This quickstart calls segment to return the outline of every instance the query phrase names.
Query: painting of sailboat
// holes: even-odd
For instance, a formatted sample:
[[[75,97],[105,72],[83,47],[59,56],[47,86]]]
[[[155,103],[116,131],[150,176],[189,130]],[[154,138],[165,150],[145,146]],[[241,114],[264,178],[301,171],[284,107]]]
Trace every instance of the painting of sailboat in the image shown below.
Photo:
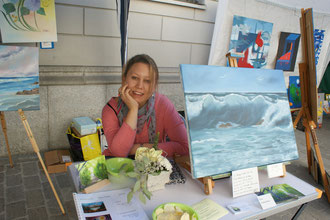
[[[40,110],[39,84],[38,47],[8,46],[0,45],[0,111],[15,111],[19,109],[26,110]]]
[[[185,101],[192,169],[192,177],[197,178],[225,173],[232,171],[298,159],[298,154],[283,74],[283,70],[272,70],[199,65],[181,64],[180,69]]]

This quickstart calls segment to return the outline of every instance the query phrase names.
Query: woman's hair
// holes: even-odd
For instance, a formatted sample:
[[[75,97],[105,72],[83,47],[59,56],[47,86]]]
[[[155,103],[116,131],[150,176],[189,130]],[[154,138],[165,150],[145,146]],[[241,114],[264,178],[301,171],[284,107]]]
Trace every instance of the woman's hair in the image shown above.
[[[127,74],[129,70],[134,64],[139,63],[143,63],[149,65],[149,69],[151,80],[151,88],[153,88],[157,89],[158,85],[158,81],[159,75],[158,68],[155,62],[149,55],[143,54],[138,54],[128,60],[128,61],[124,67],[124,70],[122,74],[122,78],[123,82],[124,80],[127,76]]]

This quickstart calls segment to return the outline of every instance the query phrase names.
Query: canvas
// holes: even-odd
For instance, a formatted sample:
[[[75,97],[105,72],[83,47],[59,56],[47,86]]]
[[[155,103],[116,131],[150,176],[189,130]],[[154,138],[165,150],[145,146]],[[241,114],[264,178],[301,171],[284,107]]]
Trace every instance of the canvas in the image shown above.
[[[280,37],[278,51],[277,50],[276,64],[275,69],[280,69],[286,71],[294,71],[299,44],[300,38],[300,34],[281,32]]]
[[[298,76],[289,76],[289,85],[288,92],[289,102],[290,108],[294,109],[295,108],[301,108],[302,104],[301,103],[301,96],[300,81],[300,77]]]
[[[314,30],[314,38],[315,54],[315,65],[319,64],[318,63],[319,56],[321,52],[321,48],[324,40],[324,34],[325,30],[315,29]]]
[[[213,66],[182,64],[180,68],[185,101],[189,139],[190,155],[192,167],[192,177],[197,178],[248,168],[260,166],[298,159],[298,154],[283,74],[283,70],[270,70]]]
[[[245,57],[238,59],[238,67],[259,68],[265,68],[267,62],[267,58],[270,45],[270,41],[272,32],[273,24],[269,22],[262,21],[235,15],[234,14],[232,30],[229,48],[229,52],[234,53],[243,53]]]
[[[37,47],[8,46],[7,46],[0,45],[0,111],[15,111],[19,109],[26,110],[40,110],[39,82],[39,74],[38,63],[39,59]]]
[[[55,12],[55,5],[54,0],[3,0],[0,4],[0,22],[2,41],[4,43],[29,42],[42,42],[57,41],[56,25]]]

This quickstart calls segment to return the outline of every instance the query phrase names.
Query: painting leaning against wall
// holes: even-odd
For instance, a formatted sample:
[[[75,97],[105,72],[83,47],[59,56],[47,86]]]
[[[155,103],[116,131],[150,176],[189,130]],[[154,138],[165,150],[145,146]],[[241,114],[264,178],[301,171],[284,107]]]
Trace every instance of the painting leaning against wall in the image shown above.
[[[236,170],[272,164],[298,159],[298,154],[286,89],[282,70],[273,70],[197,65],[184,64],[180,66],[185,100],[189,139],[189,143],[193,177],[197,178],[225,173]]]
[[[0,3],[0,22],[2,42],[5,43],[30,42],[56,42],[57,40],[56,22],[55,15],[55,4],[54,0],[2,0]]]
[[[36,47],[8,46],[0,45],[0,111],[15,111],[19,109],[26,110],[40,110],[39,82],[39,72],[38,63],[39,57],[38,52],[38,48]]]
[[[268,51],[269,51],[271,34],[272,34],[273,23],[253,19],[240,16],[234,15],[231,35],[229,48],[229,52],[234,53],[243,53],[245,57],[238,59],[238,67],[257,68],[265,68],[267,63]]]

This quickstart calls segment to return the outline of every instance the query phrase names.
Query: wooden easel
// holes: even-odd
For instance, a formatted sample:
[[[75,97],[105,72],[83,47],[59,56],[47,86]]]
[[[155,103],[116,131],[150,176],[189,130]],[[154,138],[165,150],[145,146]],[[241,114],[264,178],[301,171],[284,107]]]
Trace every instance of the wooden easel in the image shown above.
[[[198,179],[204,186],[204,193],[208,195],[211,194],[214,187],[214,182],[212,179],[212,177],[203,177]],[[174,158],[175,162],[190,172],[191,172],[191,167],[190,160],[189,156],[176,156],[175,154]]]
[[[34,151],[37,155],[50,185],[57,201],[63,214],[65,214],[65,211],[60,200],[52,182],[49,176],[48,172],[46,168],[43,160],[40,154],[40,151],[31,130],[26,118],[22,109],[18,110],[19,115],[27,133],[27,135],[31,143],[32,147]],[[1,122],[6,142],[9,159],[11,167],[13,167],[13,164],[9,147],[7,133],[6,123],[5,119],[4,112],[0,112]]]
[[[301,9],[302,16],[300,20],[302,42],[303,56],[303,61],[305,62],[299,64],[299,69],[301,92],[302,103],[302,107],[297,116],[293,124],[296,129],[298,121],[302,118],[305,130],[306,146],[307,150],[308,170],[310,174],[312,173],[314,177],[318,174],[317,165],[314,160],[314,152],[317,160],[322,178],[324,188],[329,202],[330,200],[329,184],[325,170],[315,130],[316,126],[315,121],[317,121],[317,115],[315,118],[315,111],[311,112],[312,106],[316,106],[317,96],[311,98],[312,94],[317,94],[316,89],[315,56],[313,44],[314,44],[313,30],[314,30],[313,26],[312,9]],[[314,151],[313,153],[312,151],[310,141],[310,135],[312,139],[314,147]],[[315,91],[311,91],[314,87]],[[310,77],[314,75],[315,77]]]

